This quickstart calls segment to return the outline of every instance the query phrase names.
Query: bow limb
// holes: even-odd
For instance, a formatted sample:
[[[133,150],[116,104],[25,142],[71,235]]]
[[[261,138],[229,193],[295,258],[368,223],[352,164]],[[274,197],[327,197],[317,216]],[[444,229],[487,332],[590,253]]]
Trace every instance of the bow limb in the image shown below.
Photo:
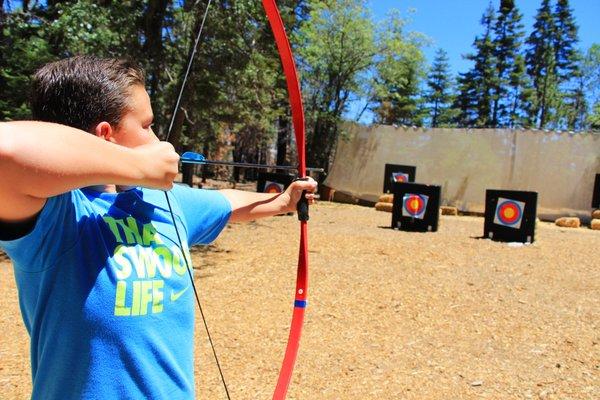
[[[278,49],[286,79],[297,149],[299,176],[303,178],[306,174],[305,151],[305,125],[302,99],[297,72],[290,44],[278,9],[274,0],[261,0],[273,32]],[[300,244],[294,306],[289,336],[283,361],[278,380],[273,396],[273,400],[281,400],[285,399],[292,375],[298,352],[307,301],[308,261],[307,238],[307,220],[300,220]]]

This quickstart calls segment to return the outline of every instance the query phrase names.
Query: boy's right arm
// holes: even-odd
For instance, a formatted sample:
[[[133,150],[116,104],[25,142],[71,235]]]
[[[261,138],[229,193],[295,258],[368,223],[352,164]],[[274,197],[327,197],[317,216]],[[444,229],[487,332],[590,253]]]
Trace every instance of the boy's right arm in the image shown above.
[[[80,130],[57,124],[29,121],[0,123],[0,222],[19,222],[28,220],[41,210],[47,198],[78,188],[89,186],[107,184],[150,187],[160,189],[170,189],[178,170],[179,157],[170,143],[164,142],[153,143],[134,148],[129,148],[112,143]]]

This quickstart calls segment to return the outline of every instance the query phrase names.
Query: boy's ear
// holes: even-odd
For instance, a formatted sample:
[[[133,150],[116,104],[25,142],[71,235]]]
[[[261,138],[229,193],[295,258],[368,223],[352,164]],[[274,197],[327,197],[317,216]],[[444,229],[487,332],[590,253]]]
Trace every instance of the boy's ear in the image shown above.
[[[103,139],[114,143],[115,141],[114,135],[114,131],[112,127],[108,122],[104,121],[102,122],[101,122],[96,126],[94,130],[94,134],[98,137]]]

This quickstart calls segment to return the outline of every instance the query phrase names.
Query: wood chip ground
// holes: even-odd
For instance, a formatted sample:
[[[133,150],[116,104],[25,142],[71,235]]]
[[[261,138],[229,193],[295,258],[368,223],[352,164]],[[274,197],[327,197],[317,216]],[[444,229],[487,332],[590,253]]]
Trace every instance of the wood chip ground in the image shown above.
[[[549,223],[539,223],[534,245],[521,246],[482,240],[483,218],[474,217],[441,217],[438,233],[408,233],[389,229],[391,215],[360,206],[324,203],[312,207],[309,230],[310,268],[309,302],[300,351],[288,399],[318,400],[455,399],[600,399],[600,231],[561,228]],[[199,291],[228,385],[233,399],[270,399],[277,378],[290,323],[298,246],[298,223],[295,216],[282,216],[247,224],[233,224],[208,248],[195,248],[193,254]],[[6,259],[0,262],[0,398],[5,399],[29,399],[30,377],[28,338],[18,311],[17,294],[10,262]],[[226,398],[198,315],[196,337],[197,399],[222,399]]]

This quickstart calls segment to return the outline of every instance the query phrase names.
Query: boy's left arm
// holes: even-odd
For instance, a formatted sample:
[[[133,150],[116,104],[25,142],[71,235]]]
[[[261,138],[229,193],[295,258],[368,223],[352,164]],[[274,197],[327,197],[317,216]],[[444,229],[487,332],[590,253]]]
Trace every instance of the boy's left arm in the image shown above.
[[[296,211],[296,205],[301,198],[304,191],[309,204],[314,204],[314,194],[317,189],[317,183],[311,178],[305,181],[300,180],[292,182],[284,192],[275,195],[266,193],[249,192],[231,189],[227,189],[219,191],[230,201],[232,207],[231,222],[242,222]]]

